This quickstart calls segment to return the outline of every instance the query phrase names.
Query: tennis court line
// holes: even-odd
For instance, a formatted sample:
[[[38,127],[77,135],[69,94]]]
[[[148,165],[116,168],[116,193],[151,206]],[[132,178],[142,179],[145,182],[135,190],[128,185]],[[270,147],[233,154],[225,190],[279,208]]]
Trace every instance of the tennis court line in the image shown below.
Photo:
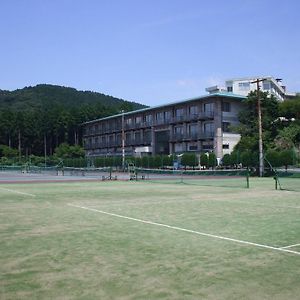
[[[6,191],[19,194],[33,197],[36,197],[36,195],[28,193],[22,192],[21,192],[14,190],[9,189],[0,187],[0,189]]]
[[[290,245],[289,246],[281,247],[281,249],[285,249],[294,247],[299,246],[300,246],[300,243],[296,244]]]
[[[176,230],[195,234],[208,237],[229,241],[237,243],[244,244],[257,247],[264,248],[272,250],[300,255],[300,252],[290,250],[282,248],[269,246],[267,245],[254,243],[252,242],[235,239],[211,234],[192,230],[170,225],[139,219],[121,215],[103,211],[83,206],[76,205],[74,204],[68,203],[67,205],[72,207],[79,208],[107,215],[120,218],[138,222],[146,224],[158,226]]]

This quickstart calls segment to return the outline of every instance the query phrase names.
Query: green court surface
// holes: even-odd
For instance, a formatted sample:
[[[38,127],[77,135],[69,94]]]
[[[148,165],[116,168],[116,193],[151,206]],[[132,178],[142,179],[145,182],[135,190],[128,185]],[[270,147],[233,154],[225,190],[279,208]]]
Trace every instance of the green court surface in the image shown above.
[[[143,181],[72,182],[0,184],[0,299],[287,299],[300,299],[300,192],[274,190],[274,180],[270,178],[252,179],[249,189],[228,187],[154,183]]]

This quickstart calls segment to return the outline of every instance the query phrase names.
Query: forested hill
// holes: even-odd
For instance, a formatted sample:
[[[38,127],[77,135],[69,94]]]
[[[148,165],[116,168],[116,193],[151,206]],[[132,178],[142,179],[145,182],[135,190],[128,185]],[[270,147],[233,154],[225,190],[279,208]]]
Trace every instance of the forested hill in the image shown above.
[[[10,109],[18,111],[21,110],[29,110],[46,108],[53,105],[60,105],[66,107],[74,107],[89,104],[93,105],[97,103],[107,107],[126,107],[130,110],[133,110],[145,107],[146,106],[133,102],[127,101],[100,93],[88,91],[79,91],[74,88],[45,84],[41,84],[33,87],[27,87],[13,91],[8,91],[0,90],[0,109]]]
[[[124,110],[125,112],[143,108],[146,106],[133,102],[127,101],[99,93],[87,91],[77,91],[77,89],[44,84],[33,87],[27,87],[13,91],[6,91],[0,90],[0,144],[19,149],[20,155],[30,155],[28,154],[42,155],[46,146],[48,155],[53,154],[55,148],[62,143],[67,143],[71,145],[77,144],[82,145],[82,123],[91,120],[117,114]]]

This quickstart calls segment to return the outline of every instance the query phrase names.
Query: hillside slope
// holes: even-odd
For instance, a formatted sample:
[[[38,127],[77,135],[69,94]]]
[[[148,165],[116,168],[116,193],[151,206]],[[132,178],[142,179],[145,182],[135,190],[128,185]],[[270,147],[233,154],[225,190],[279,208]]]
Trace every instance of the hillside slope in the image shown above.
[[[88,91],[79,91],[74,88],[45,84],[41,84],[33,87],[27,87],[13,91],[8,91],[0,90],[0,109],[9,109],[17,111],[24,110],[31,110],[43,108],[58,104],[69,108],[79,106],[86,104],[100,104],[107,107],[122,106],[130,106],[130,110],[133,110],[145,107],[146,106],[133,102],[127,101],[100,93]]]

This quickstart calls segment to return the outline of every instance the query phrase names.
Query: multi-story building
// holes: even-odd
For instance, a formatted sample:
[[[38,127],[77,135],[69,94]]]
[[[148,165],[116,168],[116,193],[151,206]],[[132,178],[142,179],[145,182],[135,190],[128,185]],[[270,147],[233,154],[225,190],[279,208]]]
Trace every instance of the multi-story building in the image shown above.
[[[123,141],[126,155],[173,154],[177,154],[187,152],[194,152],[198,153],[209,152],[214,152],[218,158],[222,158],[224,154],[230,153],[239,140],[241,136],[234,132],[234,126],[238,124],[238,119],[237,115],[242,106],[242,100],[247,97],[240,95],[236,95],[232,93],[218,92],[187,100],[149,108],[129,112],[91,121],[84,124],[84,146],[88,157],[92,157],[112,155],[122,155],[123,145]]]
[[[267,92],[271,95],[274,95],[280,102],[287,98],[289,94],[286,91],[286,87],[281,84],[281,79],[276,79],[270,76],[264,77],[254,77],[240,78],[230,79],[225,81],[225,87],[213,86],[206,89],[209,93],[213,93],[222,91],[230,92],[235,94],[247,96],[250,91],[255,91],[257,88],[256,80],[259,79],[264,80],[260,84],[260,88],[263,92]]]

